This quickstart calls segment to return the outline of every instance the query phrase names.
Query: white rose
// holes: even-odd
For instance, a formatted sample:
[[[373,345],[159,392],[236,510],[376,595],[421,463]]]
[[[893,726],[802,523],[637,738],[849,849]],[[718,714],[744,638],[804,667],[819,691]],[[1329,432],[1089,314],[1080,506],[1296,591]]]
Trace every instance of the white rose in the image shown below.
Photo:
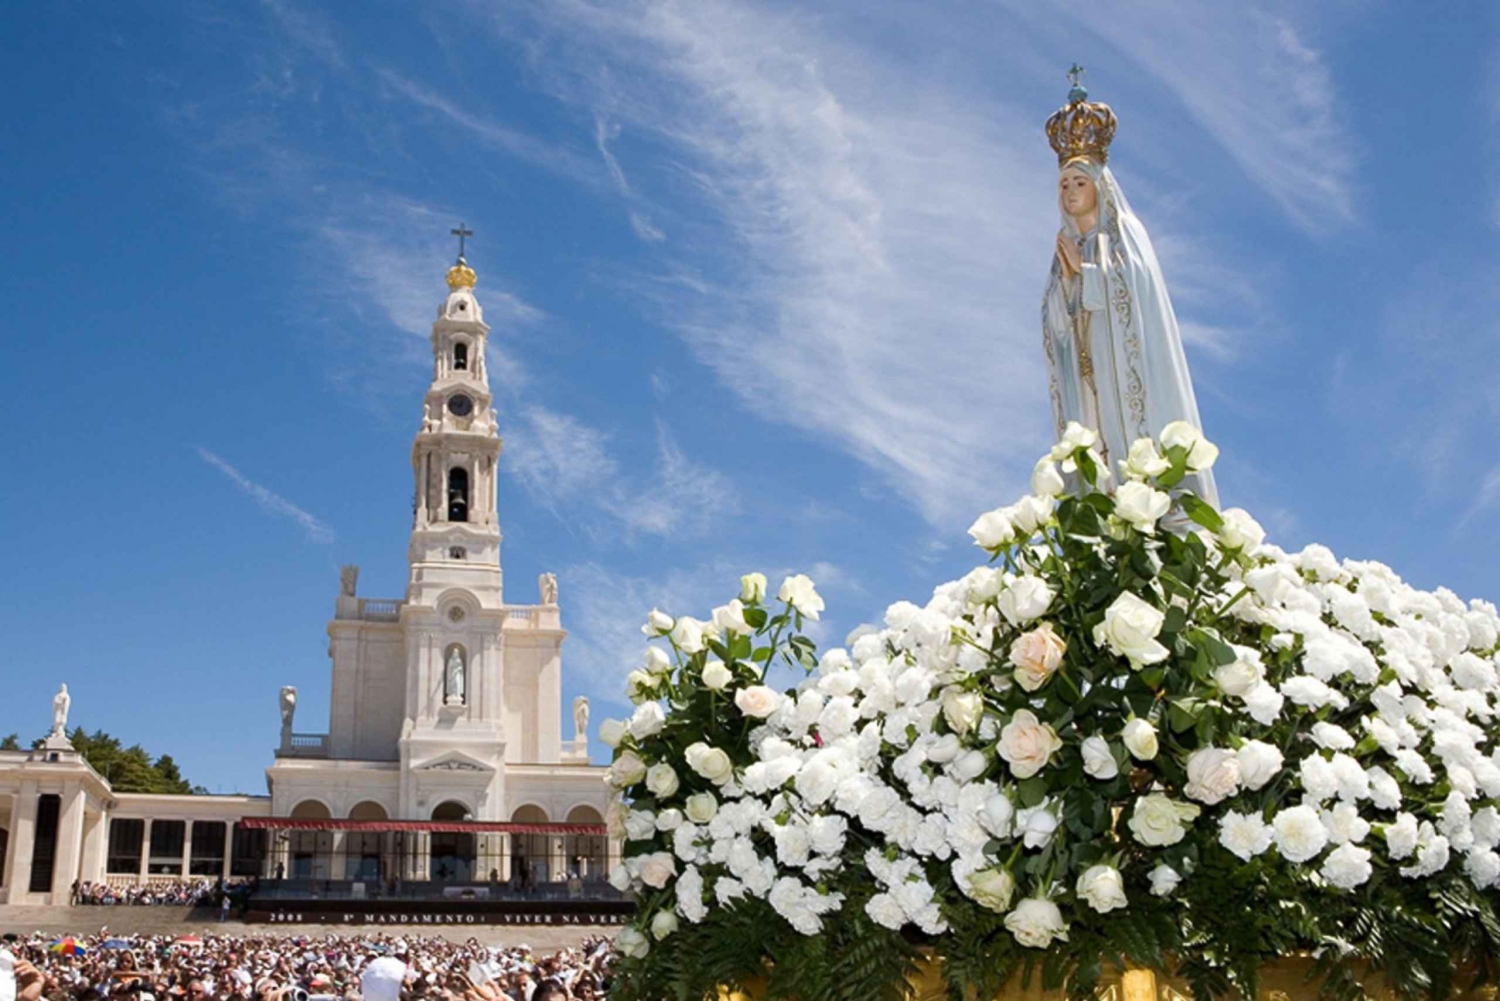
[[[658,678],[642,670],[631,670],[626,677],[626,695],[634,705],[655,698],[654,694],[659,683]]]
[[[1272,827],[1264,822],[1258,813],[1246,814],[1227,810],[1220,822],[1219,844],[1246,862],[1264,852],[1271,846],[1273,834]]]
[[[1098,912],[1103,913],[1127,906],[1121,872],[1113,866],[1101,864],[1092,866],[1081,874],[1076,883],[1076,892]]]
[[[1051,516],[1054,504],[1051,498],[1028,495],[1006,509],[1011,521],[1021,540],[1029,539]]]
[[[1115,496],[1115,514],[1140,532],[1154,535],[1157,522],[1167,513],[1171,505],[1171,497],[1164,492],[1156,490],[1147,484],[1139,481],[1131,481],[1120,485]]]
[[[772,688],[764,685],[757,685],[741,689],[736,694],[735,703],[744,715],[755,718],[763,719],[771,715],[780,705],[782,696]]]
[[[688,747],[684,753],[685,759],[694,772],[718,785],[723,785],[733,774],[733,764],[726,752],[702,742],[696,742]]]
[[[1042,578],[1028,575],[1018,578],[1003,589],[997,599],[997,608],[1012,625],[1022,626],[1046,614],[1055,594]]]
[[[658,798],[670,797],[679,788],[679,780],[674,770],[667,763],[659,763],[650,767],[646,776],[646,784],[649,791]]]
[[[1265,726],[1273,726],[1279,718],[1285,703],[1285,696],[1271,683],[1262,682],[1244,696],[1246,711],[1255,721]]]
[[[1237,654],[1236,660],[1229,664],[1217,666],[1214,670],[1214,681],[1226,696],[1243,698],[1263,681],[1263,669],[1258,651],[1243,647],[1234,647]]]
[[[1098,436],[1094,431],[1076,421],[1069,421],[1064,430],[1063,435],[1050,451],[1050,458],[1059,461],[1069,458],[1079,448],[1090,449],[1098,442]]]
[[[701,825],[708,824],[718,812],[718,804],[716,798],[709,792],[701,792],[687,797],[685,804],[685,811],[687,819],[696,824]]]
[[[1003,913],[1009,908],[1015,889],[1015,881],[1009,872],[1002,868],[989,868],[973,873],[968,877],[969,895],[980,905],[998,913]]]
[[[1167,472],[1171,467],[1171,463],[1161,456],[1151,438],[1144,437],[1136,440],[1131,446],[1127,458],[1122,465],[1123,474],[1128,478],[1142,480],[1157,477]]]
[[[623,721],[617,719],[607,718],[601,721],[598,730],[599,738],[604,744],[612,749],[617,748],[627,731],[627,724]]]
[[[653,938],[657,941],[663,941],[678,929],[679,925],[677,915],[671,910],[661,910],[654,915],[650,924],[650,931]]]
[[[672,660],[665,650],[656,646],[646,647],[642,667],[649,673],[655,675],[662,675],[670,673],[672,669]]]
[[[1110,749],[1107,741],[1101,736],[1096,735],[1086,738],[1083,742],[1081,748],[1085,772],[1095,779],[1108,780],[1115,778],[1118,774],[1118,765]]]
[[[642,632],[648,636],[658,636],[665,635],[672,629],[674,621],[672,617],[654,607],[649,614],[646,624],[642,626]]]
[[[959,756],[950,767],[953,775],[959,781],[967,782],[977,778],[988,769],[988,760],[983,752],[978,750],[970,750]]]
[[[1317,810],[1308,805],[1300,805],[1279,811],[1273,821],[1275,844],[1283,857],[1292,862],[1305,862],[1319,854],[1327,844],[1328,835]]]
[[[1237,792],[1240,782],[1240,769],[1235,752],[1220,748],[1207,747],[1196,750],[1189,757],[1187,764],[1187,782],[1183,790],[1188,797],[1213,806]]]
[[[1156,730],[1147,720],[1140,718],[1133,718],[1126,723],[1121,735],[1123,743],[1132,755],[1139,760],[1153,760],[1158,752],[1159,745]]]
[[[954,687],[944,688],[941,698],[942,715],[954,732],[960,735],[966,734],[977,726],[983,711],[983,698],[978,692],[967,692]]]
[[[805,617],[814,620],[819,619],[819,614],[825,607],[823,599],[816,592],[814,583],[807,575],[797,574],[785,578],[778,593],[778,600],[788,603]]]
[[[648,840],[654,837],[657,830],[655,814],[651,811],[644,811],[632,810],[627,813],[625,820],[625,827],[626,839],[631,841]]]
[[[695,654],[704,649],[704,623],[700,621],[687,616],[678,618],[670,632],[670,637],[679,649],[690,655]]]
[[[1017,711],[1006,725],[1002,728],[997,749],[1000,756],[1010,767],[1011,772],[1018,778],[1024,779],[1035,775],[1046,766],[1052,754],[1061,747],[1062,743],[1053,729],[1049,726],[1042,724],[1031,710],[1022,709]]]
[[[1159,863],[1149,874],[1152,894],[1159,897],[1165,897],[1171,895],[1181,882],[1181,876],[1176,870],[1164,864]]]
[[[1217,536],[1222,547],[1227,550],[1242,550],[1246,552],[1254,552],[1264,541],[1266,533],[1262,527],[1248,512],[1240,508],[1231,508],[1221,513],[1223,527],[1218,531]]]
[[[1038,850],[1047,846],[1051,841],[1060,822],[1049,801],[1045,801],[1037,806],[1023,809],[1016,813],[1015,833],[1022,838],[1023,844],[1027,849]]]
[[[1055,632],[1051,624],[1045,623],[1019,636],[1010,646],[1009,661],[1016,669],[1014,675],[1016,682],[1027,691],[1037,691],[1061,666],[1066,650],[1066,641]]]
[[[705,688],[716,691],[722,690],[728,686],[733,679],[733,675],[729,668],[719,659],[711,659],[705,665],[702,672],[702,682]]]
[[[767,579],[763,574],[756,572],[741,576],[742,589],[740,595],[742,601],[748,603],[759,603],[763,601],[767,590]]]
[[[1035,495],[1054,498],[1059,496],[1065,491],[1065,481],[1050,456],[1044,456],[1035,465],[1031,479],[1031,488]]]
[[[1040,949],[1045,948],[1055,940],[1068,941],[1067,927],[1056,904],[1049,900],[1037,898],[1027,898],[1019,903],[1004,919],[1005,926],[1022,946]]]
[[[608,883],[622,894],[631,890],[632,880],[629,869],[624,863],[618,863],[612,867],[608,876]]]
[[[979,547],[988,550],[995,550],[1009,543],[1016,534],[1014,526],[1006,509],[1002,508],[986,512],[973,522],[968,531]]]
[[[1171,654],[1156,638],[1164,625],[1165,614],[1130,592],[1124,592],[1116,598],[1106,611],[1104,620],[1095,626],[1093,639],[1097,645],[1105,646],[1117,655],[1127,657],[1135,668],[1164,661]]]
[[[1345,890],[1351,890],[1367,882],[1373,873],[1373,867],[1371,863],[1371,852],[1351,843],[1346,843],[1333,850],[1325,860],[1320,873],[1330,884]]]
[[[712,614],[712,620],[716,628],[722,633],[728,635],[747,635],[753,632],[744,616],[744,604],[738,599],[733,599],[726,605],[715,608]]]
[[[620,954],[628,958],[637,959],[645,957],[650,952],[650,941],[646,936],[633,926],[627,926],[621,930],[614,940],[614,948]]]
[[[1256,740],[1249,740],[1236,751],[1243,785],[1250,790],[1259,790],[1279,774],[1284,764],[1282,752],[1274,745]]]
[[[658,889],[664,888],[676,872],[676,859],[670,852],[657,852],[639,857],[639,878],[648,886]]]
[[[647,702],[639,705],[632,716],[629,726],[630,733],[637,740],[641,740],[659,733],[665,726],[665,713],[659,703],[653,702]]]
[[[625,788],[640,782],[646,776],[647,767],[642,759],[632,751],[625,751],[618,756],[610,767],[610,783],[617,788]]]
[[[1198,816],[1201,809],[1195,805],[1175,802],[1162,794],[1156,793],[1140,797],[1135,803],[1128,825],[1138,841],[1144,845],[1155,847],[1162,847],[1178,843],[1186,834],[1185,822],[1189,822]]]
[[[962,749],[961,743],[955,734],[949,733],[938,738],[936,742],[927,748],[926,753],[927,760],[938,764],[945,764],[956,758]]]
[[[674,831],[683,824],[685,817],[681,810],[670,808],[660,812],[657,817],[655,825],[658,831],[667,832]]]
[[[988,797],[985,801],[982,809],[981,822],[997,838],[1009,838],[1015,816],[1014,806],[1004,793],[997,792]]]
[[[1175,421],[1168,424],[1161,432],[1160,439],[1162,446],[1167,449],[1180,446],[1186,450],[1186,468],[1191,471],[1207,470],[1214,465],[1219,451],[1217,447],[1205,437],[1200,429],[1185,421]]]

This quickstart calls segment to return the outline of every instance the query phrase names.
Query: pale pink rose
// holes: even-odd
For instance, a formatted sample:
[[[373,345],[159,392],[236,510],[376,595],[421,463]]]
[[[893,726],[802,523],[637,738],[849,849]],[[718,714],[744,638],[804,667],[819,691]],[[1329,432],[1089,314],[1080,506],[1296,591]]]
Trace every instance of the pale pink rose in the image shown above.
[[[1008,723],[1002,728],[997,749],[1000,757],[1006,761],[1016,778],[1025,779],[1036,774],[1046,766],[1052,754],[1062,747],[1062,743],[1052,727],[1042,724],[1031,710],[1022,709],[1016,712]]]
[[[1044,624],[1021,635],[1012,643],[1009,654],[1010,662],[1016,669],[1014,675],[1016,682],[1027,691],[1036,691],[1060,668],[1066,648],[1066,641],[1054,631],[1050,622]]]

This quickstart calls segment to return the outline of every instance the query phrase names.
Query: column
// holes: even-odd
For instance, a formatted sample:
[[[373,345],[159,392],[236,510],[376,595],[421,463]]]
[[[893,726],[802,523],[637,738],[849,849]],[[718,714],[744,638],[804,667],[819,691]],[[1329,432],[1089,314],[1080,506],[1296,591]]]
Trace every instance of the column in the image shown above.
[[[86,793],[80,782],[69,788],[65,788],[61,796],[56,854],[51,891],[52,904],[57,907],[70,900],[71,885],[78,878],[81,858],[86,800]]]
[[[102,811],[91,815],[87,812],[88,804],[86,799],[85,806],[85,815],[83,849],[79,878],[96,883],[103,881],[105,877],[107,844],[108,816]]]
[[[190,867],[194,821],[190,819],[184,821],[184,841],[182,850],[181,879],[190,879]]]
[[[236,822],[230,820],[225,822],[225,836],[222,865],[221,876],[226,881],[230,878],[236,827]]]
[[[36,780],[21,781],[12,810],[12,827],[9,844],[5,884],[8,891],[7,903],[18,904],[24,902],[30,875],[30,865],[34,847],[34,843],[38,788]]]
[[[145,818],[143,829],[140,862],[138,876],[138,884],[146,883],[149,872],[149,866],[151,847],[151,837],[154,818]]]

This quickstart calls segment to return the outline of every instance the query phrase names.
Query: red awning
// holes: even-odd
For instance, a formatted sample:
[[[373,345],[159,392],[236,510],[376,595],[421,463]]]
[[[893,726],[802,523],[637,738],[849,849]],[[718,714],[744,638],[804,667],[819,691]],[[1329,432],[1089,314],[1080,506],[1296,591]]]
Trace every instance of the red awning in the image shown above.
[[[604,836],[608,833],[604,824],[551,823],[477,822],[398,820],[319,819],[275,817],[244,817],[237,822],[244,829],[311,830],[378,832],[494,833],[517,834],[590,835]]]

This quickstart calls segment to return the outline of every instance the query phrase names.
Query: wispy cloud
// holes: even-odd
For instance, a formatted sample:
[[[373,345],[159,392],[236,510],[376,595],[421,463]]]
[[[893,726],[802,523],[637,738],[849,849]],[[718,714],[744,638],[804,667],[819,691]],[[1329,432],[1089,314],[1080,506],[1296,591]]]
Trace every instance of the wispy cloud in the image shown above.
[[[609,454],[609,435],[574,417],[537,404],[525,405],[508,435],[509,470],[535,500],[562,518],[585,508],[609,517],[609,532],[623,528],[627,540],[636,535],[700,535],[739,510],[738,492],[726,475],[690,458],[679,447],[664,424],[657,427],[657,462],[643,483],[623,472],[620,464]]]
[[[213,452],[199,446],[195,449],[204,461],[225,475],[237,487],[246,494],[267,514],[290,519],[300,527],[308,541],[320,544],[328,544],[334,541],[335,535],[331,527],[316,517],[280,495],[246,477],[233,466]]]
[[[1500,505],[1500,466],[1495,466],[1487,472],[1475,493],[1474,501],[1456,522],[1454,531],[1457,532],[1464,529],[1480,515]]]
[[[1047,409],[1035,314],[1056,209],[1027,186],[1037,179],[1015,136],[1033,138],[1035,124],[986,99],[933,87],[910,66],[878,53],[851,50],[814,20],[721,0],[620,6],[564,0],[543,9],[564,47],[541,62],[565,68],[548,82],[561,97],[608,113],[661,150],[653,168],[672,177],[675,196],[709,210],[711,223],[674,236],[680,252],[667,273],[640,280],[634,288],[760,416],[810,429],[879,469],[930,518],[954,523],[1020,482],[1019,470],[1047,436]]]

